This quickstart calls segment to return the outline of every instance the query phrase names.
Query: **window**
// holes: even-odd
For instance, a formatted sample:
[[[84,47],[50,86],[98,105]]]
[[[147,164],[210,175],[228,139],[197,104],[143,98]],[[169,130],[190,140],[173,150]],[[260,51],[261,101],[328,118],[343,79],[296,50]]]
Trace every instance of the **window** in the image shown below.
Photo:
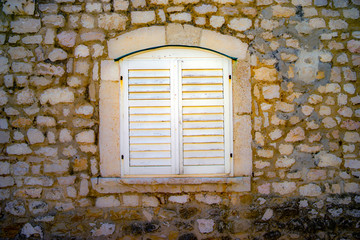
[[[120,91],[120,152],[122,161],[121,176],[146,175],[164,176],[169,175],[194,176],[206,175],[215,176],[232,176],[232,125],[231,60],[223,56],[207,51],[182,48],[166,48],[133,55],[120,61],[120,72],[121,76]]]

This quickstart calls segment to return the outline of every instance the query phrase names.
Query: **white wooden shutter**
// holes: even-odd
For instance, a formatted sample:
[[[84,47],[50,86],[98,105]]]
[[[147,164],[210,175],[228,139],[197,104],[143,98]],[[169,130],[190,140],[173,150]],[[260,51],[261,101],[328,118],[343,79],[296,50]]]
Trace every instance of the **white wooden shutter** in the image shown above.
[[[196,60],[183,60],[181,66],[181,107],[182,135],[181,139],[182,145],[183,174],[203,174],[230,173],[230,168],[229,162],[231,147],[230,110],[230,98],[228,61],[221,59],[200,59]]]
[[[172,113],[171,101],[170,68],[169,61],[153,60],[150,61],[128,61],[123,64],[123,86],[124,90],[123,99],[124,104],[123,115],[124,123],[123,121],[122,141],[124,157],[124,168],[126,174],[174,174],[174,163],[172,157],[172,146],[171,111]]]
[[[166,57],[159,59],[142,59],[138,57],[132,60],[124,60],[121,65],[121,71],[123,78],[121,85],[122,91],[121,108],[121,151],[123,155],[122,175],[153,175],[157,176],[173,174],[189,174],[193,175],[216,174],[230,174],[230,155],[232,151],[231,104],[231,95],[229,79],[230,60],[222,58],[189,58],[186,53],[182,52],[180,58],[167,53]]]

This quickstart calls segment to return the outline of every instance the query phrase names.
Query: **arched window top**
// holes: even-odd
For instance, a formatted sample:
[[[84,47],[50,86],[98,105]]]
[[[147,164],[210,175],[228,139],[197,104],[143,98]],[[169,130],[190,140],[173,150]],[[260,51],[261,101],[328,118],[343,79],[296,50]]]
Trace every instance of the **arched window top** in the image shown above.
[[[164,46],[159,46],[148,48],[143,49],[128,53],[113,60],[118,61],[122,59],[127,59],[132,58],[130,59],[145,58],[153,59],[162,58],[182,58],[193,57],[195,56],[201,58],[214,58],[225,57],[233,60],[237,60],[237,58],[225,54],[214,50],[202,47],[197,46],[175,45],[162,45]]]

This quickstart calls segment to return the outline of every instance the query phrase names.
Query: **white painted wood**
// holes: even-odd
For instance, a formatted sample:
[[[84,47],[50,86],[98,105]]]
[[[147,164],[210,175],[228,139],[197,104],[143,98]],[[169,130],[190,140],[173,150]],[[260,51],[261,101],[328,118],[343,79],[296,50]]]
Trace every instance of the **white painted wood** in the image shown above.
[[[212,53],[190,49],[162,50],[138,54],[131,58],[122,60],[121,72],[123,76],[122,111],[121,116],[122,126],[122,146],[121,150],[124,154],[123,169],[122,175],[156,175],[183,174],[230,174],[230,169],[231,133],[230,129],[231,119],[231,109],[230,104],[231,94],[228,76],[231,61]]]

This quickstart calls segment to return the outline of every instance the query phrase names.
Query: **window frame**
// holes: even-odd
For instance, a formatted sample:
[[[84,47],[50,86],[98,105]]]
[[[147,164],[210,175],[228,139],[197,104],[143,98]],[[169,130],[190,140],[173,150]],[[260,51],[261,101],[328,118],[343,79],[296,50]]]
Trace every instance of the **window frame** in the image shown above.
[[[121,177],[125,178],[138,177],[179,177],[183,178],[192,177],[234,177],[233,148],[233,137],[232,86],[232,60],[220,54],[201,49],[186,48],[174,47],[172,46],[164,48],[136,53],[124,58],[119,61],[120,75],[121,75],[120,90],[120,133]],[[202,59],[201,61],[207,60],[220,62],[223,72],[223,84],[224,88],[223,92],[224,122],[224,129],[226,140],[224,140],[224,166],[225,170],[224,173],[213,173],[185,174],[181,172],[184,167],[184,163],[180,163],[182,155],[181,149],[179,150],[180,154],[174,170],[171,174],[164,174],[160,175],[154,174],[129,174],[129,150],[127,147],[128,135],[123,133],[129,132],[129,127],[127,123],[127,112],[124,108],[128,107],[126,94],[127,92],[127,69],[130,62],[155,61],[169,62],[170,65],[177,64],[175,71],[181,71],[183,66],[178,62],[185,61],[194,61]],[[176,78],[172,80],[171,87],[173,92],[173,81],[177,81],[178,86],[178,97],[181,93],[180,80],[181,79],[180,72],[176,72],[177,76],[170,76]],[[178,142],[183,135],[177,128],[178,134],[175,140],[180,147]],[[181,107],[182,100],[179,100],[180,104],[177,107]],[[181,117],[181,111],[176,113]],[[170,143],[173,144],[174,138]],[[193,167],[186,167],[190,169]]]

